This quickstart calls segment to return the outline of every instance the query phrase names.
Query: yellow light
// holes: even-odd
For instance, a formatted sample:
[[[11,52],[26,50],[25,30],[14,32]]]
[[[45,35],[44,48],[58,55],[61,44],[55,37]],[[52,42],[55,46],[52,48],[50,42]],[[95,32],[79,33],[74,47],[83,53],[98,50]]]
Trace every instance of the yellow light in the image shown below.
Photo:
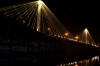
[[[65,32],[65,36],[69,36],[69,35],[68,31],[66,34]]]
[[[43,2],[40,0],[38,2],[38,9],[40,12],[41,8]]]
[[[89,29],[85,28],[85,32],[88,32],[88,30]]]
[[[38,3],[39,6],[41,6],[43,2],[44,1],[39,0]]]
[[[38,9],[37,22],[37,31],[40,32],[41,30],[40,31],[41,27],[41,10],[43,2],[44,1],[39,0],[38,3]]]

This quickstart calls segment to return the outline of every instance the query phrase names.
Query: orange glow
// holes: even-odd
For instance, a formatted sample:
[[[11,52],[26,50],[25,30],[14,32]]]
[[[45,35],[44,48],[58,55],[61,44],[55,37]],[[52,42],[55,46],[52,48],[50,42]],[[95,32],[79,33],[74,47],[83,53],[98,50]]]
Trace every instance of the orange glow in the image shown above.
[[[69,36],[69,35],[68,31],[66,34],[65,32],[65,36]]]
[[[75,39],[78,40],[79,40],[79,36],[75,36]]]
[[[48,31],[52,30],[50,29],[52,28],[48,27]]]
[[[77,64],[75,64],[75,66],[80,66]]]

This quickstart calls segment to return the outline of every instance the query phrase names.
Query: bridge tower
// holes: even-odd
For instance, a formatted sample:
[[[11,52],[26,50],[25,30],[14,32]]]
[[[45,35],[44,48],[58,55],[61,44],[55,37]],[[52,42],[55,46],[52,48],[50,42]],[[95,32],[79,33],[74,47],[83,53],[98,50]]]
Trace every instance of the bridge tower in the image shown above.
[[[41,11],[42,1],[40,0],[38,1],[38,5],[37,18],[37,32],[41,32]]]
[[[72,35],[68,33],[70,33],[64,26],[60,21],[54,14],[47,6],[42,0],[37,0],[39,1],[35,1],[21,4],[14,5],[2,8],[0,8],[0,12],[4,14],[6,16],[14,20],[16,21],[14,22],[19,22],[27,27],[28,27],[37,32],[42,32],[40,33],[46,34],[50,36],[62,38],[67,38]]]
[[[96,44],[92,37],[87,28],[85,28],[80,35],[80,37],[79,41],[84,42],[82,43],[89,44],[96,45]]]

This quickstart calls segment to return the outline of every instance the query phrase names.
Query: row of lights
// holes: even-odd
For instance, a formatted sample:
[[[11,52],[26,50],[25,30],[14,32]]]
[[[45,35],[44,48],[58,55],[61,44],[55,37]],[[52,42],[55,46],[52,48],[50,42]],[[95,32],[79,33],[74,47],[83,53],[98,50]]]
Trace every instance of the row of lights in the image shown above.
[[[71,34],[68,32],[67,31],[64,35],[64,37],[59,35],[55,35],[55,37],[66,39],[68,39],[66,38]],[[80,41],[78,41],[80,38],[78,34],[77,36],[74,37],[74,39],[68,38],[70,40],[77,42],[77,40],[78,42],[82,43],[84,42]],[[50,26],[49,28],[48,26],[48,32],[52,31],[51,30]],[[88,31],[86,28],[85,30],[86,34]],[[97,47],[99,46],[96,45],[91,45]]]
[[[70,34],[71,33],[67,32],[63,35],[66,37],[59,36],[57,37],[61,37],[64,38],[69,36]],[[79,40],[79,36],[75,36],[74,38],[75,40]],[[49,33],[51,30],[51,28],[49,26],[47,30],[48,30]],[[56,36],[56,35],[55,34],[55,36]]]
[[[81,64],[89,63],[93,62],[97,60],[99,62],[100,61],[100,57],[98,56],[94,56],[96,57],[93,57],[90,59],[83,60],[71,62],[70,63],[57,65],[58,66],[81,66],[78,64]],[[88,64],[86,64],[86,65],[87,65]]]

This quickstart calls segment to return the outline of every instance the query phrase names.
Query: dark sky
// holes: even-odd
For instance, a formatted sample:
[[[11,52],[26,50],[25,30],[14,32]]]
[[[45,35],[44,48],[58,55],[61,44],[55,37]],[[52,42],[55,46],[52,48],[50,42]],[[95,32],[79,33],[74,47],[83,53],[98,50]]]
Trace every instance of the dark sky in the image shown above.
[[[99,8],[100,8],[98,4],[100,2],[90,1],[84,1],[86,0],[82,1],[77,1],[75,0],[75,2],[71,0],[43,0],[46,4],[53,12],[58,18],[66,27],[70,32],[77,34],[82,31],[86,26],[92,34],[96,41],[100,42],[99,38],[100,38],[99,24],[100,20],[100,15],[99,11],[100,12]],[[0,7],[1,7],[8,4],[8,5],[16,3],[21,3],[31,1],[35,1],[33,0],[0,0]]]
[[[100,20],[100,16],[99,12],[100,12],[98,3],[94,1],[93,2],[91,1],[84,1],[86,0],[82,1],[78,1],[76,2],[75,0],[75,2],[71,0],[52,0],[54,1],[50,0],[45,0],[47,5],[49,6],[47,7],[51,7],[50,8],[60,20],[66,27],[70,32],[77,34],[80,32],[86,27],[88,28],[90,32],[94,39],[98,42],[100,42],[100,37],[99,33],[100,34],[99,27],[100,23],[99,25]]]

